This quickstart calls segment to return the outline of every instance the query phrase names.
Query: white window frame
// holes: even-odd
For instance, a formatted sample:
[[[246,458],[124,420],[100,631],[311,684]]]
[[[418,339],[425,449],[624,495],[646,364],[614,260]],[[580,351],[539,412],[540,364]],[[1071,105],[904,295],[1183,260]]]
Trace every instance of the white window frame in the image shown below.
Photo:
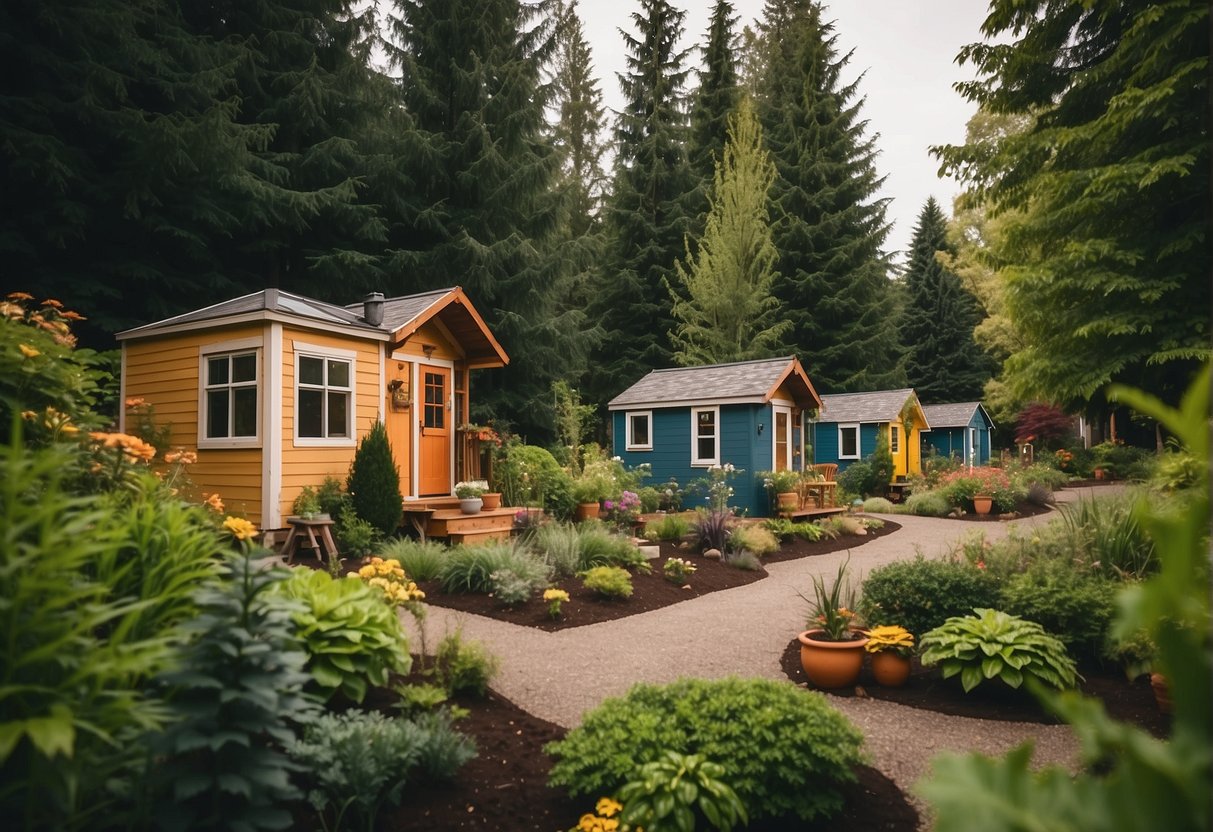
[[[901,434],[901,427],[896,424],[890,424],[890,454],[895,455],[900,454]]]
[[[625,448],[629,451],[653,451],[653,419],[652,410],[646,411],[625,411]],[[634,440],[633,431],[633,419],[642,417],[646,418],[648,425],[648,443],[639,443]]]
[[[357,352],[319,345],[295,342],[293,346],[294,360],[293,440],[296,447],[351,447],[357,444],[356,412],[357,368]],[[347,417],[350,435],[346,437],[304,437],[299,434],[300,421],[299,417],[300,395],[300,358],[346,361],[350,364],[350,380]],[[321,389],[311,385],[306,385],[306,389]],[[327,422],[327,409],[325,409],[323,418]],[[323,389],[327,394],[328,388],[327,382]],[[340,391],[345,388],[333,388]],[[327,397],[323,400],[327,403]]]
[[[968,430],[971,453],[974,460],[978,460],[980,456],[979,435],[977,427],[969,427]]]
[[[262,447],[262,418],[264,410],[265,390],[264,368],[262,358],[263,340],[260,336],[203,345],[199,351],[197,445],[198,449],[258,448]],[[257,391],[256,402],[255,432],[254,436],[226,437],[208,437],[206,433],[209,413],[207,404],[208,376],[208,361],[216,356],[242,354],[253,353],[257,376],[253,385]]]
[[[721,444],[721,433],[720,410],[719,405],[709,407],[691,407],[690,412],[691,434],[691,467],[709,467],[720,464]],[[698,432],[698,415],[703,412],[711,412],[714,416],[713,423],[715,427],[715,453],[710,459],[698,456],[699,437]]]
[[[856,460],[860,459],[861,443],[860,423],[841,423],[837,425],[838,433],[838,460]],[[855,454],[844,454],[843,449],[844,448],[843,435],[843,430],[854,430],[855,434]]]

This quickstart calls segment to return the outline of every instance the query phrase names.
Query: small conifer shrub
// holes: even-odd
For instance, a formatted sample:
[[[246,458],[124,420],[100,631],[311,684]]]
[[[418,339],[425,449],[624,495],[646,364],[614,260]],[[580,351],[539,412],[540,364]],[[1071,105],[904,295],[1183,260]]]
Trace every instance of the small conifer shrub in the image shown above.
[[[360,443],[349,473],[347,488],[356,513],[360,518],[370,523],[384,535],[389,536],[396,531],[401,521],[403,500],[400,489],[399,473],[394,459],[384,424],[378,420]]]

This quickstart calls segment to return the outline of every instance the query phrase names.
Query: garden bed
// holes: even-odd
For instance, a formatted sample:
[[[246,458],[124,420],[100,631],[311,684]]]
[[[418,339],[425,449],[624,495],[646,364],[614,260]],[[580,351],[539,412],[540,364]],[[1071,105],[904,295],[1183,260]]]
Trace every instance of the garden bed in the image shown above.
[[[969,522],[1002,522],[1040,515],[1053,511],[1053,507],[1024,501],[1017,505],[1015,511],[1009,514],[999,513],[992,509],[990,513],[985,515],[980,515],[973,513],[967,513],[951,518]]]
[[[1054,724],[1060,721],[1047,712],[1026,692],[994,687],[989,681],[966,694],[957,679],[943,680],[937,667],[923,667],[915,657],[911,677],[903,687],[891,688],[874,683],[866,664],[858,686],[827,691],[833,695],[848,697],[864,696],[949,715],[991,720]],[[1083,669],[1085,681],[1079,686],[1083,693],[1102,701],[1110,716],[1118,720],[1136,725],[1160,738],[1169,732],[1170,719],[1158,710],[1148,678],[1144,676],[1131,684],[1119,670]],[[780,666],[788,679],[805,686],[807,681],[800,663],[800,644],[793,638],[781,655]]]

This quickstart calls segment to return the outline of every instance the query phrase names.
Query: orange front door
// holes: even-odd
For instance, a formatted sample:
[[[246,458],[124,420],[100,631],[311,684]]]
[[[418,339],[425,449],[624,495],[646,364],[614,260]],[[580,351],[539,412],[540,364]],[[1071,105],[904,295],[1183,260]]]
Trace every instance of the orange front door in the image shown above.
[[[419,367],[419,380],[421,384],[421,411],[419,415],[419,473],[418,490],[419,496],[449,495],[452,489],[451,470],[451,445],[452,429],[448,404],[451,393],[451,369],[422,364]]]

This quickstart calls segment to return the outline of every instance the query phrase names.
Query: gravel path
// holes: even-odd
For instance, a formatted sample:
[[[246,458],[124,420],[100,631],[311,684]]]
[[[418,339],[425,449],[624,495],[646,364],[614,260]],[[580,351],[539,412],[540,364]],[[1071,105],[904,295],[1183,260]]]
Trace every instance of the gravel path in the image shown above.
[[[813,574],[833,576],[849,552],[843,552],[769,565],[767,579],[623,619],[550,633],[429,605],[427,629],[431,643],[459,625],[465,637],[481,641],[502,663],[493,688],[532,714],[567,727],[577,726],[583,713],[609,697],[623,695],[635,682],[666,683],[682,677],[717,678],[732,676],[784,679],[778,661],[791,636],[803,629],[806,603],[797,592],[809,593]],[[1028,739],[1035,740],[1036,764],[1073,762],[1079,746],[1067,726],[987,721],[944,715],[877,700],[831,696],[830,701],[863,731],[873,764],[908,794],[914,782],[928,772],[930,758],[940,751],[978,751],[998,755]],[[996,541],[1012,529],[1049,521],[1053,513],[1011,522],[977,524],[902,515],[892,517],[902,528],[850,552],[852,576],[856,580],[875,567],[921,553],[928,558],[941,556],[958,540],[978,533]],[[1073,501],[1097,489],[1068,489],[1058,494],[1059,501]],[[1105,486],[1096,490],[1103,496],[1116,487]]]

